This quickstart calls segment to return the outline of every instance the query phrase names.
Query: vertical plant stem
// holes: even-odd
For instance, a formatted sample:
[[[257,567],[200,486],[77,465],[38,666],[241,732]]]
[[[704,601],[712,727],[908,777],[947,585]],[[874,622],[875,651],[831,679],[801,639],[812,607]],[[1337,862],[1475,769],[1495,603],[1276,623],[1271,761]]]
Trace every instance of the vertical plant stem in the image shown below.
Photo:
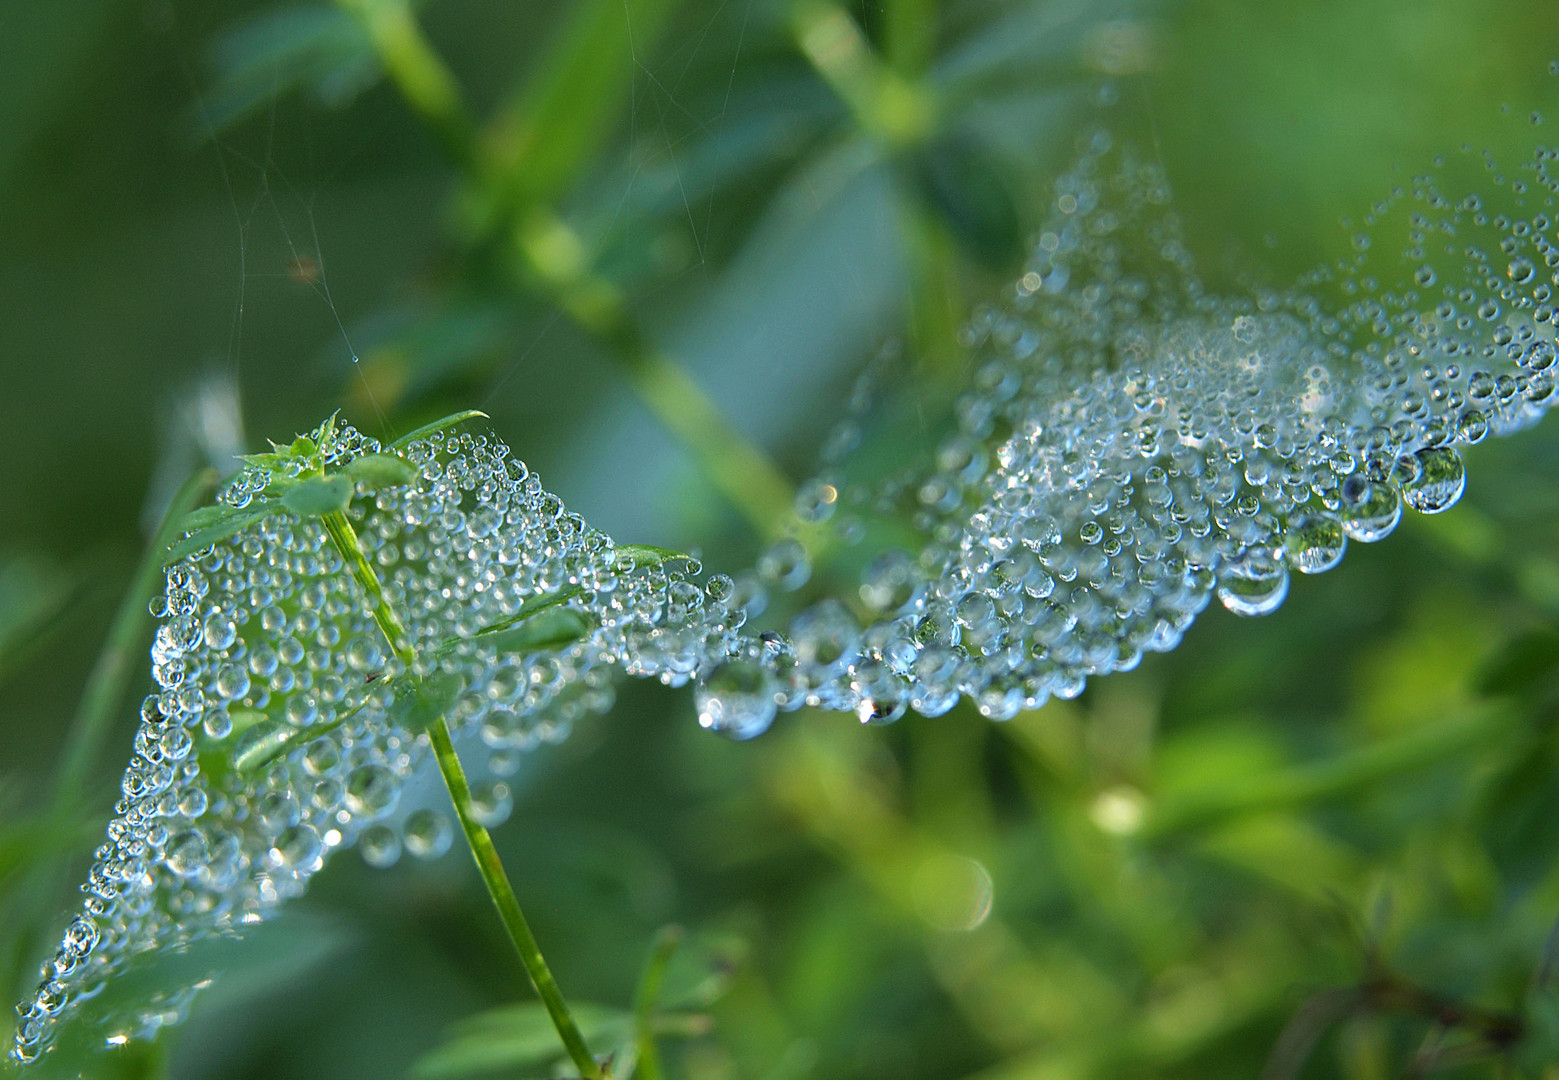
[[[520,275],[541,282],[557,305],[577,324],[609,346],[610,354],[652,414],[692,452],[708,480],[738,509],[759,534],[769,539],[780,535],[790,518],[795,495],[793,486],[768,458],[745,439],[685,369],[646,337],[617,286],[591,272],[582,242],[562,218],[550,212],[533,211],[518,224],[512,236]]]
[[[406,0],[338,0],[340,6],[359,18],[383,66],[410,108],[419,116],[447,154],[464,170],[476,169],[475,131],[455,79],[423,34]]]
[[[591,1054],[558,986],[542,954],[509,882],[489,833],[473,816],[469,786],[457,754],[446,722],[441,718],[428,729],[438,763],[481,877],[528,974],[573,1062],[586,1080],[601,1080],[602,1070]]]
[[[333,512],[323,515],[322,521],[328,536],[368,596],[371,613],[395,655],[410,670],[415,662],[415,654],[403,624],[387,597],[380,579],[362,550],[355,531],[343,512]]]
[[[800,0],[791,11],[792,28],[799,50],[852,113],[861,131],[891,150],[920,145],[934,130],[937,118],[937,102],[928,88],[884,64],[871,50],[863,31],[842,5],[829,0]]]
[[[164,555],[179,531],[179,523],[210,492],[218,477],[208,468],[189,478],[175,493],[122,600],[104,644],[96,660],[67,735],[65,754],[55,784],[49,808],[55,813],[63,813],[78,806],[85,781],[106,739],[116,707],[121,703],[138,660],[143,660],[142,641],[149,619],[148,604],[162,577]]]
[[[603,1073],[591,1053],[542,954],[510,884],[488,830],[478,822],[473,812],[470,788],[445,719],[440,717],[428,729],[436,760],[481,877],[533,985],[539,995],[564,1046],[585,1080],[603,1080]],[[370,611],[397,658],[411,670],[417,657],[402,623],[344,512],[331,512],[321,518],[328,536],[368,596]]]
[[[655,1040],[655,1016],[669,963],[683,937],[681,927],[667,925],[658,933],[641,976],[634,1000],[635,1034],[637,1049],[637,1066],[635,1074],[639,1080],[661,1080],[663,1073]]]
[[[888,63],[907,78],[919,77],[928,65],[935,51],[939,12],[936,0],[886,0],[883,6],[884,52]]]
[[[687,371],[672,357],[650,343],[618,287],[593,272],[582,240],[542,198],[516,209],[517,222],[508,240],[526,281],[604,345],[656,419],[689,448],[709,481],[766,539],[780,535],[793,505],[793,487],[783,473],[730,423]],[[504,183],[502,177],[523,175],[527,162],[512,145],[498,154],[504,167],[495,173],[493,149],[483,150],[475,143],[474,126],[452,75],[429,43],[404,0],[336,0],[363,22],[382,64],[407,104],[439,139],[473,192],[489,192],[489,202],[507,205],[508,198],[489,190]],[[530,133],[522,143],[535,144],[555,133]],[[558,132],[557,137],[574,140],[579,132]],[[517,141],[512,134],[499,145]],[[551,185],[561,186],[561,174]]]

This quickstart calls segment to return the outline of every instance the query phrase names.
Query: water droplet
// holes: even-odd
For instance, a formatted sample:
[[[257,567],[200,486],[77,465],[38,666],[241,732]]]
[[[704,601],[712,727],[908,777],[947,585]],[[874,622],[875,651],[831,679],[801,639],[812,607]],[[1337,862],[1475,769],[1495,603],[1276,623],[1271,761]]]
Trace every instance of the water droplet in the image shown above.
[[[1287,569],[1268,553],[1248,552],[1244,557],[1228,566],[1220,578],[1217,595],[1224,607],[1235,614],[1245,616],[1265,615],[1277,609],[1287,597],[1289,582]]]
[[[509,785],[501,781],[494,781],[476,785],[471,790],[471,807],[472,815],[478,823],[488,828],[495,828],[507,820],[513,810],[513,798]]]
[[[1440,447],[1421,450],[1416,455],[1420,468],[1418,478],[1402,488],[1402,499],[1412,509],[1428,514],[1440,513],[1454,505],[1462,495],[1465,485],[1465,469],[1461,456],[1454,448]]]
[[[358,849],[363,860],[370,866],[381,869],[387,868],[393,865],[399,860],[402,850],[402,846],[399,834],[392,828],[386,825],[376,824],[364,829],[358,839]]]
[[[773,679],[766,667],[757,662],[745,660],[729,660],[716,665],[698,687],[695,693],[699,724],[705,728],[739,740],[754,738],[768,729],[776,714]]]
[[[1347,537],[1340,522],[1325,514],[1301,510],[1289,518],[1284,529],[1285,552],[1290,565],[1306,574],[1322,573],[1334,567],[1341,561],[1346,549]]]
[[[399,793],[399,786],[393,773],[382,765],[370,764],[355,768],[348,776],[345,797],[347,805],[353,813],[371,819],[387,813],[393,806]]]
[[[447,816],[440,812],[429,809],[420,809],[409,815],[403,828],[403,840],[406,851],[419,858],[432,859],[444,854],[452,847],[453,829]]]
[[[1342,527],[1349,537],[1360,542],[1371,543],[1382,539],[1394,530],[1401,518],[1401,502],[1395,489],[1385,482],[1373,482],[1360,475],[1356,474],[1345,478],[1340,489],[1343,505]]]

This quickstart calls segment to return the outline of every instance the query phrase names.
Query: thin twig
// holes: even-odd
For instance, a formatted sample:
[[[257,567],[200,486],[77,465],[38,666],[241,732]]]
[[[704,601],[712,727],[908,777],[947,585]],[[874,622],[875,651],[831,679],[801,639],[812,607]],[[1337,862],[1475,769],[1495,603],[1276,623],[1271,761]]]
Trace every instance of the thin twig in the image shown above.
[[[509,936],[571,1059],[585,1080],[603,1080],[602,1068],[594,1059],[545,960],[514,893],[488,830],[476,820],[469,785],[445,719],[441,716],[427,729],[437,763],[480,875]],[[367,595],[371,614],[397,658],[411,670],[417,658],[403,624],[345,514],[338,511],[322,516],[327,535]]]

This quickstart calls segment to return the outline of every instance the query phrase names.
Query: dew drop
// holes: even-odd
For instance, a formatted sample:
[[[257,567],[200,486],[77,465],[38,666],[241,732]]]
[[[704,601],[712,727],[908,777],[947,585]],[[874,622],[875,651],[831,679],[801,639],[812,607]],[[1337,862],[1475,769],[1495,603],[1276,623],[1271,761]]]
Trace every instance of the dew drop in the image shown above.
[[[1416,456],[1420,469],[1417,478],[1402,488],[1402,499],[1411,508],[1422,513],[1433,514],[1447,510],[1459,500],[1465,488],[1465,468],[1460,454],[1452,447],[1439,447],[1420,450]]]
[[[1343,505],[1342,527],[1348,537],[1367,544],[1378,541],[1393,532],[1401,517],[1401,502],[1395,489],[1385,482],[1371,482],[1359,474],[1346,477],[1340,489]]]
[[[403,840],[406,851],[420,859],[434,859],[444,854],[452,847],[453,829],[446,815],[438,811],[425,808],[413,812],[406,820],[403,829]]]
[[[695,694],[699,723],[703,727],[737,740],[751,739],[761,734],[769,728],[776,714],[773,679],[766,667],[756,662],[737,659],[718,663],[700,684]]]

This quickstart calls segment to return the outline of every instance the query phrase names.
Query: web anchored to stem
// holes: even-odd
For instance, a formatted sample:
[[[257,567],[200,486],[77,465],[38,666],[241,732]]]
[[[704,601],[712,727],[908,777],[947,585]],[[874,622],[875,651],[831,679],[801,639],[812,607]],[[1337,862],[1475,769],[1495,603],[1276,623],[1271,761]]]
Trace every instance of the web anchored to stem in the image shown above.
[[[514,893],[487,828],[481,823],[471,790],[444,716],[440,714],[427,728],[435,758],[479,872],[515,948],[581,1076],[593,1080],[603,1075],[590,1051],[545,960]],[[321,519],[333,545],[368,594],[376,622],[395,656],[410,671],[419,667],[402,623],[385,593],[376,571],[366,558],[349,521],[341,511],[329,511]]]
[[[824,598],[763,634],[747,625],[763,608],[761,587],[716,573],[700,587],[692,561],[660,549],[618,545],[571,513],[495,438],[451,431],[460,415],[387,446],[333,422],[271,454],[256,455],[173,547],[152,661],[159,692],[148,697],[115,818],[88,878],[86,902],[23,1010],[13,1055],[38,1058],[67,1014],[139,958],[261,921],[298,893],[335,850],[355,845],[373,865],[448,850],[454,831],[418,780],[430,755],[440,768],[493,897],[582,1072],[592,1065],[526,929],[484,830],[507,816],[518,753],[565,736],[575,718],[610,707],[613,671],[696,687],[700,723],[741,739],[762,733],[780,712],[813,706],[887,723],[910,709],[937,716],[967,697],[984,715],[1003,720],[1174,646],[1213,597],[1236,615],[1264,615],[1283,603],[1291,570],[1315,574],[1338,564],[1348,543],[1380,541],[1409,509],[1437,514],[1461,497],[1466,478],[1458,447],[1533,424],[1554,404],[1557,151],[1544,148],[1486,193],[1456,192],[1428,173],[1372,216],[1375,236],[1404,225],[1406,247],[1383,259],[1367,234],[1353,257],[1288,292],[1214,297],[1198,278],[1175,225],[1162,175],[1100,129],[1057,185],[1052,214],[1016,286],[966,334],[981,363],[932,462],[868,482],[851,474],[858,417],[842,425],[795,506],[801,523],[858,538],[864,517],[898,520],[905,546],[874,553],[853,593]],[[192,988],[94,1016],[108,1039],[148,1036],[183,1016]],[[766,552],[758,566],[769,588],[796,591],[811,573],[805,549],[791,539]]]

